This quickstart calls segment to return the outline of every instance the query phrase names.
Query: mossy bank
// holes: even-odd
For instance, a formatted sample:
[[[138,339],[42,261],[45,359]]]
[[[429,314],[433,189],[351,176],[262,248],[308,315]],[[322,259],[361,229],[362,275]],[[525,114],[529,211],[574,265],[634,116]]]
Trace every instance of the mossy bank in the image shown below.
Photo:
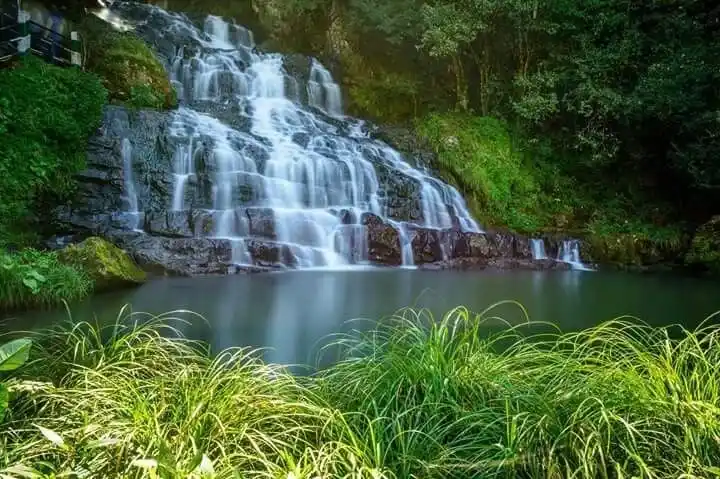
[[[83,40],[84,68],[63,68],[47,64],[34,56],[23,58],[0,70],[0,156],[3,160],[0,164],[0,252],[2,259],[3,286],[0,290],[0,309],[16,309],[55,305],[64,299],[70,301],[86,296],[97,286],[104,289],[111,286],[93,269],[99,264],[83,264],[75,259],[62,263],[55,253],[41,251],[41,236],[53,234],[52,211],[72,198],[76,188],[75,174],[85,168],[88,139],[101,124],[103,106],[110,102],[124,104],[133,108],[170,108],[176,105],[174,92],[161,62],[144,42],[132,34],[115,31],[111,25],[90,14],[79,21],[77,27]],[[94,247],[93,254],[112,251]],[[130,274],[134,281],[140,277],[136,270]],[[133,270],[126,264],[122,268],[125,272]],[[116,252],[110,262],[121,258]]]

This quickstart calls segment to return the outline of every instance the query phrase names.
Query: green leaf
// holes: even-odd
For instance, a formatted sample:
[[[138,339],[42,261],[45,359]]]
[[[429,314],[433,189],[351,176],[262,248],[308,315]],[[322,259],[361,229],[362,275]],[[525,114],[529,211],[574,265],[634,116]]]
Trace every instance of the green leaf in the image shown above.
[[[35,279],[26,277],[22,279],[23,284],[31,290],[33,294],[37,294],[39,291],[39,285],[37,281]]]
[[[4,383],[0,383],[0,423],[3,419],[6,411],[8,407],[9,401],[9,393],[7,388]]]
[[[32,341],[23,337],[0,346],[0,371],[11,371],[16,369],[23,365],[28,359]]]

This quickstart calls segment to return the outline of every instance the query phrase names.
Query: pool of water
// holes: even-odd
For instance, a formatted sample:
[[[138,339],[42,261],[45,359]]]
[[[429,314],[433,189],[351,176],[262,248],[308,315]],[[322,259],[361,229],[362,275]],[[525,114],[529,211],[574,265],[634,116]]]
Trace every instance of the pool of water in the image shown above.
[[[524,304],[532,320],[553,322],[566,331],[582,329],[621,315],[634,315],[653,325],[682,324],[687,327],[694,327],[720,308],[720,283],[692,278],[601,272],[544,272],[524,271],[488,272],[420,271],[397,269],[375,269],[354,271],[306,271],[215,277],[157,279],[135,289],[99,295],[70,307],[74,320],[96,319],[101,323],[113,323],[123,305],[130,304],[133,311],[156,313],[185,309],[201,314],[207,322],[188,316],[190,324],[177,324],[185,336],[209,342],[215,350],[236,346],[266,347],[265,358],[269,361],[286,364],[314,363],[318,347],[329,335],[357,328],[370,328],[372,322],[349,321],[360,318],[376,320],[407,306],[425,307],[439,315],[461,304],[477,312],[498,301],[514,300]],[[67,311],[61,309],[50,312],[36,312],[4,317],[3,329],[25,330],[44,327],[67,319]],[[516,307],[505,305],[495,312],[511,323],[523,322],[522,312]]]

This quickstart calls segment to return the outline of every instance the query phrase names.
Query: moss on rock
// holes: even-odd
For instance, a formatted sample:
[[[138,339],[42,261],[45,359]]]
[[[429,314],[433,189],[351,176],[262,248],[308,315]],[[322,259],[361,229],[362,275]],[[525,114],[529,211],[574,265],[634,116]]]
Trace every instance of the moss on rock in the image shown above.
[[[720,273],[720,215],[716,215],[709,221],[698,228],[692,240],[691,245],[685,259],[686,264],[707,269],[715,273]]]
[[[83,269],[93,280],[97,291],[122,288],[143,283],[146,279],[146,275],[131,258],[126,252],[99,237],[91,237],[80,243],[71,245],[58,252],[58,257],[63,263]]]
[[[109,24],[94,16],[87,16],[79,26],[86,48],[86,68],[100,77],[109,94],[111,101],[120,102],[132,107],[161,109],[175,107],[177,103],[176,95],[163,65],[149,46],[142,40],[132,33],[115,31]]]

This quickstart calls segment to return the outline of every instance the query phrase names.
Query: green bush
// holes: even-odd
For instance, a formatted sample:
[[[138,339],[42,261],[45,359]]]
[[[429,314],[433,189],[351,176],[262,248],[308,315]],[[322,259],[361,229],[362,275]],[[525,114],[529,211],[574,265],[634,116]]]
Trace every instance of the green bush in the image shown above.
[[[720,327],[714,324],[695,331],[655,328],[635,323],[612,321],[580,333],[523,335],[521,326],[537,331],[537,322],[504,329],[491,308],[478,316],[458,307],[438,321],[425,311],[405,311],[366,334],[356,332],[337,341],[342,361],[310,377],[294,378],[283,368],[262,363],[252,351],[233,349],[213,357],[203,345],[175,337],[171,315],[156,317],[134,314],[103,330],[83,322],[33,334],[33,360],[7,383],[16,392],[1,441],[0,475],[23,469],[26,477],[53,477],[63,474],[111,478],[150,477],[344,478],[348,479],[617,478],[715,477],[720,454],[718,408],[720,401]]]
[[[538,205],[540,186],[534,167],[526,162],[522,153],[513,145],[507,126],[499,120],[488,117],[478,117],[461,114],[432,114],[418,122],[418,132],[431,143],[437,154],[438,169],[465,194],[473,211],[483,222],[495,225],[505,225],[518,230],[534,230],[544,225]]]
[[[87,139],[100,124],[106,93],[97,77],[74,68],[62,68],[49,65],[34,57],[29,57],[10,68],[0,70],[0,195],[0,244],[27,229],[30,218],[42,209],[40,202],[50,197],[59,202],[73,190],[73,174],[84,167]]]
[[[56,253],[39,251],[32,249],[26,249],[13,255],[0,250],[0,310],[11,310],[53,306],[61,304],[63,300],[70,302],[85,297],[92,291],[93,283],[85,272],[73,267],[63,264],[59,261]]]

